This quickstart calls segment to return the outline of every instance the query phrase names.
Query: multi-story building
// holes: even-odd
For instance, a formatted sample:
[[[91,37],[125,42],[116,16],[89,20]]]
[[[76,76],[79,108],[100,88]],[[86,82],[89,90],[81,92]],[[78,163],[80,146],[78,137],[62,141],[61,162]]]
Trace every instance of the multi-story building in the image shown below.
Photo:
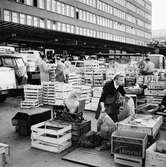
[[[106,41],[115,41],[122,45],[125,44],[130,44],[140,46],[147,46],[151,39],[151,23],[152,3],[148,0],[0,0],[0,11],[1,9],[0,20],[3,21],[8,22],[23,26],[31,26],[29,27],[44,29],[53,32],[67,33],[68,34],[91,38],[98,40],[98,39]]]

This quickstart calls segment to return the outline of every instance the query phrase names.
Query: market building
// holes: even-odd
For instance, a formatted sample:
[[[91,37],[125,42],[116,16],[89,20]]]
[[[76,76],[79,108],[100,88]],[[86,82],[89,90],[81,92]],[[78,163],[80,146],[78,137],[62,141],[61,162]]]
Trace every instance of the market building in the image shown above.
[[[3,42],[18,43],[23,46],[43,46],[46,48],[58,48],[62,50],[70,50],[71,52],[75,50],[85,50],[91,52],[117,50],[131,52],[148,52],[153,50],[147,46],[151,39],[151,21],[152,5],[149,0],[115,0],[111,1],[107,0],[67,0],[60,0],[62,1],[53,0],[1,0],[0,30],[2,35],[1,34],[0,41]]]
[[[0,167],[67,167],[81,167],[85,166],[112,167],[122,166],[141,167],[166,167],[166,57],[161,54],[154,54],[149,52],[159,53],[159,48],[150,46],[151,36],[151,2],[146,0],[25,0],[0,0],[0,119],[1,123],[0,130]]]

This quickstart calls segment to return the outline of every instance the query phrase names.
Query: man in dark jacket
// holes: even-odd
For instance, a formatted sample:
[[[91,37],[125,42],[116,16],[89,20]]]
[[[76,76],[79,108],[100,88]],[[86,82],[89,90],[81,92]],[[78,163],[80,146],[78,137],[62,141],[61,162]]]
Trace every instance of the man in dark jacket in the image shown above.
[[[125,95],[125,91],[123,87],[124,80],[124,76],[119,74],[117,75],[116,75],[112,81],[109,81],[104,85],[102,94],[99,101],[98,109],[97,109],[95,118],[98,119],[100,114],[100,111],[103,110],[110,110],[109,115],[115,123],[116,122],[118,121],[118,113],[120,105],[119,96],[120,95],[124,96]]]

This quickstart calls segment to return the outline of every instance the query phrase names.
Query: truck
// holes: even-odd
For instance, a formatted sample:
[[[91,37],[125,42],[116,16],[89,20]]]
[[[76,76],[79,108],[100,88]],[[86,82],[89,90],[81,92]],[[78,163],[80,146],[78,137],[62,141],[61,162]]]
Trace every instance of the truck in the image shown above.
[[[27,66],[27,67],[28,83],[31,84],[40,84],[40,72],[38,67],[40,62],[41,62],[41,60],[40,53],[42,52],[35,50],[24,50],[26,51],[21,51],[19,54],[19,56],[21,56],[26,64]]]
[[[8,96],[9,90],[14,89],[16,89],[16,82],[15,73],[14,69],[7,67],[0,67],[0,79],[1,77],[0,82],[0,103],[2,103],[6,98]]]
[[[16,91],[20,89],[22,89],[22,85],[26,82],[27,78],[26,64],[25,64],[23,60],[15,51],[13,47],[4,46],[0,46],[0,102],[3,102],[6,98],[12,91]]]
[[[152,63],[153,62],[155,66],[155,69],[166,69],[166,59],[164,55],[160,54],[150,54],[148,55]]]

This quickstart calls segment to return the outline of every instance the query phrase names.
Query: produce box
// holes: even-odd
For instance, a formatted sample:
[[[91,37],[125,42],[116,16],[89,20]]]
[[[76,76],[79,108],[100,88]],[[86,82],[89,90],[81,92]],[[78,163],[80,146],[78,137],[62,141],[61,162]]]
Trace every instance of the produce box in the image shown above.
[[[162,116],[154,115],[135,114],[131,116],[130,116],[124,120],[119,122],[117,126],[118,126],[118,130],[125,131],[129,131],[136,132],[145,133],[154,138],[155,138],[156,134],[158,133],[159,129],[163,122],[163,118]]]
[[[156,142],[151,145],[146,151],[145,167],[166,167],[166,141],[165,141],[160,140]]]
[[[72,138],[71,131],[71,125],[69,124],[56,121],[46,121],[32,126],[31,129],[32,133],[31,134],[31,145],[32,147],[44,150],[51,152],[54,152],[59,153],[71,146],[71,136]]]
[[[112,143],[111,152],[115,154],[120,154],[127,155],[131,156],[144,158],[145,156],[145,152],[147,145],[148,137],[147,139],[147,134],[141,133],[132,132],[128,131],[122,131],[116,130],[118,131],[113,132],[111,140]]]

